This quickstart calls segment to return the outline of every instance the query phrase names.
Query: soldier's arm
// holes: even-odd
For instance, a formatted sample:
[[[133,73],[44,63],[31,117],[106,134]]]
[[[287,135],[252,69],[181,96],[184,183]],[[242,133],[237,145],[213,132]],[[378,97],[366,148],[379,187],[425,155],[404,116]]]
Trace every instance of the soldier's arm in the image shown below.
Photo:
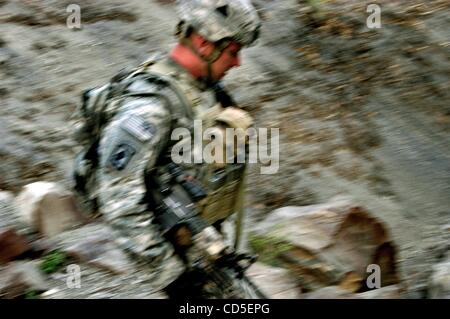
[[[182,270],[181,262],[174,255],[172,246],[162,237],[153,221],[153,214],[148,209],[143,199],[146,192],[144,173],[152,168],[165,143],[170,137],[170,115],[164,100],[158,98],[130,98],[121,109],[125,110],[117,114],[104,130],[99,146],[100,166],[98,173],[98,181],[99,185],[98,194],[100,208],[105,219],[116,232],[120,244],[125,249],[146,262],[158,273],[157,277],[164,282],[162,287],[174,280]]]

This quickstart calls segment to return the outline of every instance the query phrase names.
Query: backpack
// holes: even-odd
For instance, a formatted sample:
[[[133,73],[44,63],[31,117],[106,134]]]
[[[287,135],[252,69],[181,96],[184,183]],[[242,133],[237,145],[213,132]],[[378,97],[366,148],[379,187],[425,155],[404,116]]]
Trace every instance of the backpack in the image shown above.
[[[147,68],[157,62],[152,58],[134,69],[122,70],[111,79],[109,83],[100,87],[89,89],[83,92],[81,102],[77,110],[76,115],[74,139],[83,147],[76,157],[73,174],[74,188],[79,198],[84,210],[90,215],[94,214],[98,208],[95,191],[96,187],[96,183],[95,172],[98,167],[99,161],[98,147],[102,131],[105,126],[110,120],[119,110],[124,99],[130,97],[153,97],[157,96],[166,100],[165,96],[157,92],[129,92],[128,89],[135,81],[142,80],[165,84],[173,90],[180,101],[179,106],[169,110],[173,121],[184,116],[193,117],[189,110],[191,106],[190,103],[183,94],[181,90],[170,77],[146,71]],[[173,106],[169,102],[167,105]]]

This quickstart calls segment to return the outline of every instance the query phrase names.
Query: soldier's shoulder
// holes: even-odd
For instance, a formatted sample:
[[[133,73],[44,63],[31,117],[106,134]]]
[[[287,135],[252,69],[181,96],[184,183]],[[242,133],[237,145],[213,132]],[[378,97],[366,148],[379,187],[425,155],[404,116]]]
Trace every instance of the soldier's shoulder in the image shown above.
[[[158,105],[166,109],[171,115],[172,120],[177,121],[181,123],[192,116],[190,108],[194,96],[195,98],[195,89],[187,85],[187,81],[184,81],[183,72],[175,65],[171,61],[167,56],[157,56],[149,59],[136,68],[124,78],[119,78],[119,83],[118,87],[127,87],[120,96],[121,101],[126,103],[120,103],[128,109],[132,106],[144,103],[143,98],[145,98],[145,103],[150,104],[155,104],[156,109]]]
[[[144,96],[157,98],[171,104],[176,104],[178,100],[177,92],[174,91],[174,86],[169,82],[174,81],[165,74],[159,74],[158,72],[154,72],[153,65],[148,62],[143,64],[145,67],[138,68],[131,76],[129,79],[130,84],[127,89],[127,92],[136,96],[141,94]]]
[[[170,106],[168,100],[158,95],[156,96],[145,96],[144,98],[136,97],[132,96],[125,99],[122,104],[120,110],[117,114],[119,118],[126,117],[131,114],[145,116],[143,117],[155,115],[159,117],[167,117],[170,113]]]

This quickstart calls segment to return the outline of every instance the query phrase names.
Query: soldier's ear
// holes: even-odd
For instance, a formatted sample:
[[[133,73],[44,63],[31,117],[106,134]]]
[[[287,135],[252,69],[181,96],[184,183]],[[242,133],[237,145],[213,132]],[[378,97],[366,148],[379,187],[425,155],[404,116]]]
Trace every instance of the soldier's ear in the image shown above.
[[[213,47],[213,44],[202,37],[199,38],[198,46],[198,50],[200,54],[205,55],[205,56],[209,54]]]
[[[191,40],[194,45],[200,54],[204,55],[208,55],[214,48],[214,44],[209,41],[199,34],[194,32],[191,37]]]

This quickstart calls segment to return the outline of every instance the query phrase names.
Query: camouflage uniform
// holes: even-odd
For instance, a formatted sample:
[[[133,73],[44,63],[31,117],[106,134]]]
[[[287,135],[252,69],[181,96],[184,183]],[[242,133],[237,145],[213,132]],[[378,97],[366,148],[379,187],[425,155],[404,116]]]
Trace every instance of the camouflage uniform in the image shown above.
[[[152,168],[170,132],[170,115],[163,99],[154,97],[152,98],[129,98],[124,100],[121,108],[104,130],[99,144],[100,164],[97,176],[98,188],[98,199],[102,214],[107,222],[118,231],[118,241],[127,250],[150,264],[163,285],[177,277],[183,270],[181,263],[173,253],[173,247],[158,234],[157,225],[152,224],[152,213],[148,211],[147,204],[143,201],[146,191],[144,179],[144,171]],[[144,90],[151,92],[150,84],[143,82],[137,82],[131,90]]]
[[[103,102],[101,113],[97,122],[103,122],[98,126],[83,125],[79,139],[86,140],[82,133],[91,133],[97,130],[100,137],[97,144],[98,163],[85,193],[89,199],[96,199],[103,217],[112,227],[117,234],[117,240],[123,248],[148,264],[151,268],[159,287],[165,287],[185,270],[183,264],[175,254],[172,245],[164,239],[153,222],[153,215],[146,202],[146,190],[145,175],[154,173],[160,156],[166,152],[170,152],[171,143],[171,132],[178,127],[185,127],[191,129],[193,119],[201,119],[205,128],[218,125],[225,126],[237,126],[245,129],[251,125],[251,120],[245,112],[234,108],[234,112],[224,108],[216,99],[216,92],[195,79],[168,57],[156,62],[152,61],[146,62],[131,74],[127,74],[127,79],[132,79],[119,96],[111,98],[114,87],[108,87],[99,93],[93,91],[92,104]],[[221,221],[234,213],[239,191],[243,185],[244,166],[240,164],[231,164],[219,169],[213,165],[201,164],[186,164],[184,168],[201,181],[209,194],[200,208],[207,220],[211,223]],[[236,5],[237,1],[206,1],[180,1],[181,13],[189,9],[195,18],[208,18],[208,25],[193,25],[185,15],[181,15],[183,23],[179,25],[178,31],[182,33],[183,25],[191,25],[197,28],[211,28],[205,37],[213,37],[214,41],[236,34],[236,39],[248,45],[257,37],[247,30],[251,25],[244,25],[245,32],[240,33],[233,29],[221,30],[219,22],[213,20],[205,8],[211,8],[214,3]],[[242,0],[246,14],[255,14],[247,6],[247,2]],[[197,11],[194,4],[201,7]],[[237,16],[231,15],[236,21]],[[222,32],[215,38],[217,32]]]

